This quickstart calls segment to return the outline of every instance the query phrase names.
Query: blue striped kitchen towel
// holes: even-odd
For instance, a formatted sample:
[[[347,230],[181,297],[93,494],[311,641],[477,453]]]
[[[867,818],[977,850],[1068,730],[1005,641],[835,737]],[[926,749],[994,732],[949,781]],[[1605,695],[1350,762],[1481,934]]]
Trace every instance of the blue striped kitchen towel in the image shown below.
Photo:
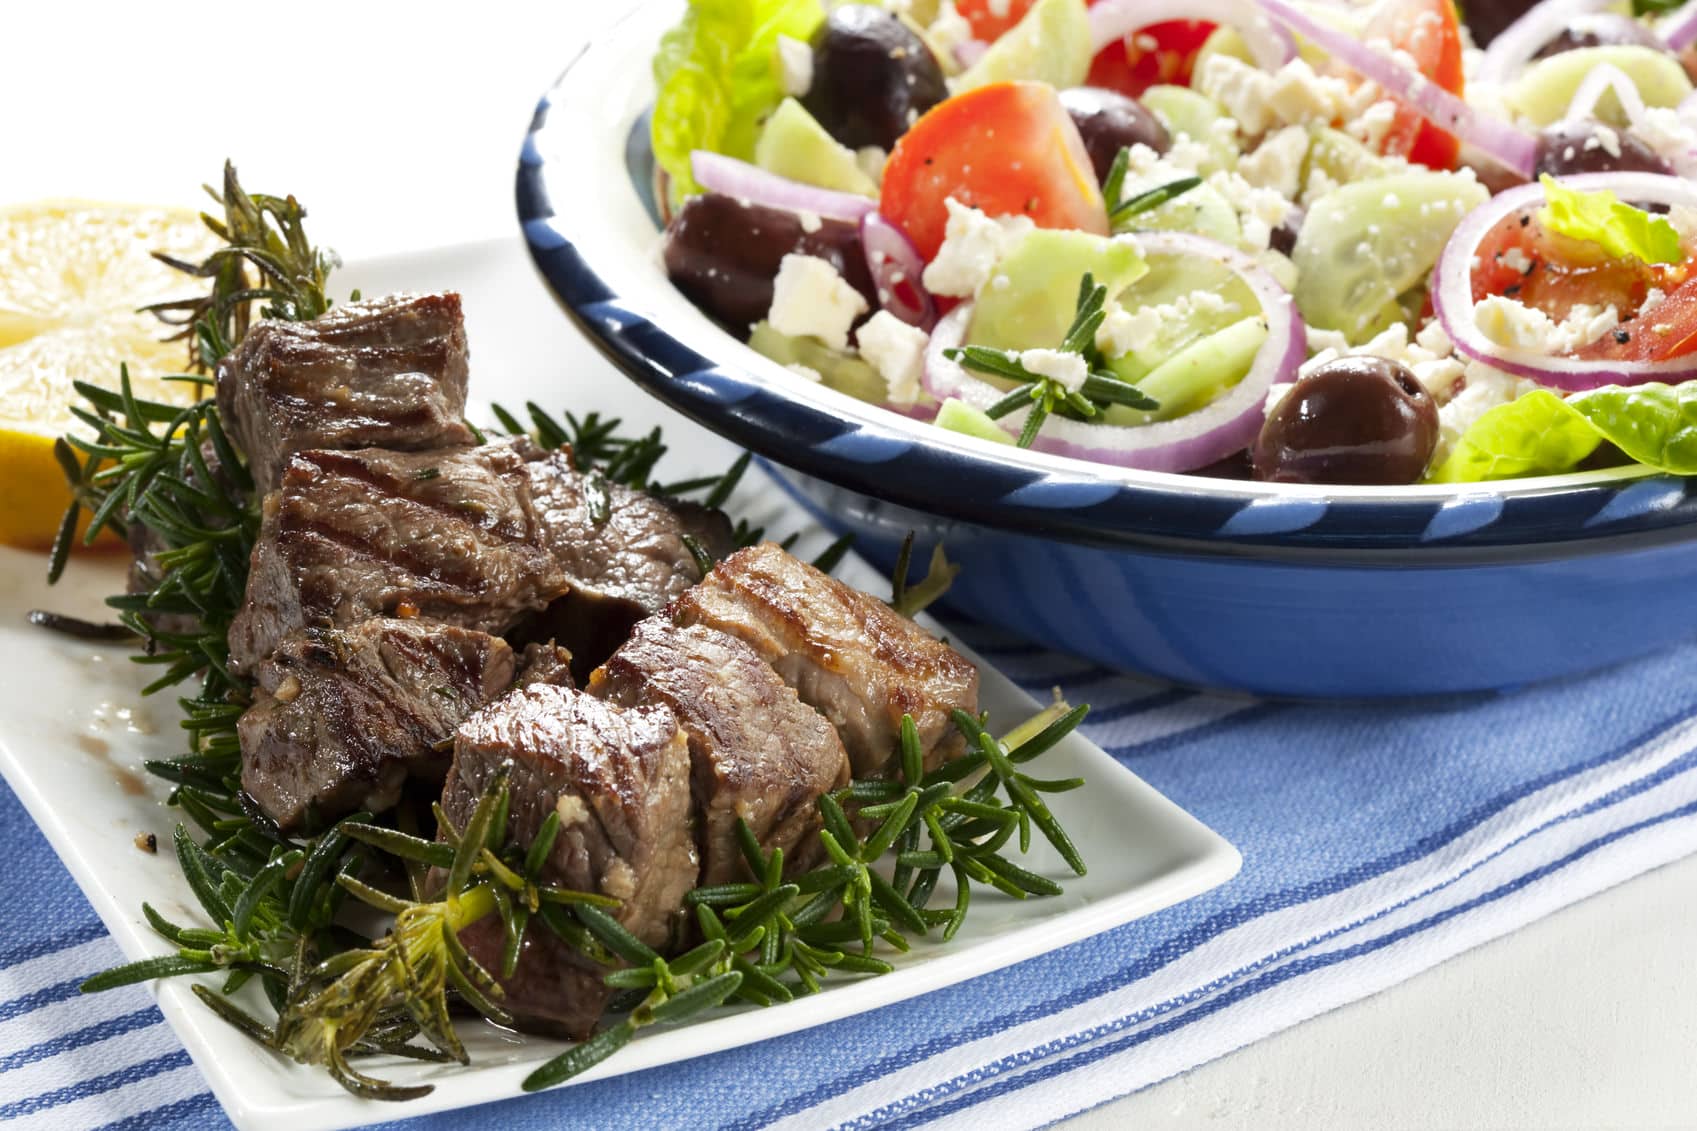
[[[1697,643],[1604,673],[1509,694],[1396,706],[1277,705],[1161,690],[990,634],[962,634],[1029,689],[1060,684],[1073,699],[1097,705],[1086,730],[1125,764],[1240,846],[1245,863],[1239,878],[1202,898],[998,973],[829,1026],[663,1068],[497,1105],[489,1121],[510,1128],[767,1128],[1034,1127],[1137,1089],[1380,988],[1624,879],[1697,850]],[[80,999],[75,984],[120,956],[13,796],[0,794],[0,844],[8,935],[0,946],[0,1119],[22,1128],[223,1126],[222,1114],[143,989]],[[410,1128],[465,1127],[463,1111],[394,1124]]]

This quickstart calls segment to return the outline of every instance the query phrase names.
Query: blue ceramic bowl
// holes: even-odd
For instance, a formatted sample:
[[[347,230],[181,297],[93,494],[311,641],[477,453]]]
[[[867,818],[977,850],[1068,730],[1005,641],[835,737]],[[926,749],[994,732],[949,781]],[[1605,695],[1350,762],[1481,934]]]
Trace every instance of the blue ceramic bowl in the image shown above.
[[[947,601],[953,610],[1118,668],[1188,685],[1282,696],[1375,697],[1505,688],[1614,663],[1697,632],[1697,508],[1692,479],[1607,471],[1457,488],[1313,488],[1129,471],[1009,448],[934,428],[799,379],[722,332],[669,285],[660,265],[644,114],[652,93],[647,64],[660,35],[682,12],[676,0],[643,4],[576,60],[539,105],[521,156],[516,201],[535,263],[574,319],[621,369],[654,396],[763,457],[798,500],[826,525],[858,535],[857,549],[887,569],[910,528],[925,554],[939,540],[966,566]]]

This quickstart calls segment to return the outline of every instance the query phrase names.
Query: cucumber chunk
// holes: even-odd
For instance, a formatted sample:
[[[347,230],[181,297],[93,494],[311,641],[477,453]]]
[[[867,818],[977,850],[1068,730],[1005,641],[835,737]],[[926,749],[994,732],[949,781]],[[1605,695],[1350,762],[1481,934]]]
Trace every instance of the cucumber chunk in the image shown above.
[[[784,335],[763,320],[753,326],[748,344],[759,353],[781,364],[805,366],[819,373],[823,384],[861,400],[882,404],[888,397],[887,383],[874,367],[859,357],[834,350],[811,338]]]
[[[990,283],[981,290],[966,343],[1008,350],[1055,347],[1061,342],[1074,319],[1081,279],[1088,272],[1114,296],[1148,270],[1140,250],[1131,240],[1104,237],[1077,230],[1034,229],[1021,237],[1004,255]]]
[[[1578,87],[1596,66],[1607,63],[1616,66],[1631,79],[1647,107],[1675,107],[1692,89],[1692,82],[1675,56],[1640,45],[1614,45],[1581,48],[1557,54],[1530,65],[1504,94],[1508,107],[1541,128],[1562,118]],[[1626,124],[1619,102],[1612,91],[1606,91],[1599,100],[1596,109],[1600,119],[1618,125]]]
[[[1162,123],[1175,141],[1182,134],[1207,148],[1212,156],[1198,172],[1205,176],[1211,172],[1235,169],[1241,153],[1235,131],[1228,134],[1215,128],[1215,123],[1227,119],[1221,106],[1191,88],[1169,85],[1153,85],[1138,98]]]
[[[1161,230],[1191,232],[1235,247],[1242,238],[1242,229],[1235,209],[1218,190],[1205,183],[1196,186],[1162,205],[1139,214],[1124,222],[1132,230]],[[1140,192],[1158,187],[1165,179],[1145,179],[1127,184],[1124,195],[1128,199]]]
[[[1015,445],[1014,438],[981,410],[958,399],[952,398],[943,402],[934,422],[939,427],[1004,445]]]
[[[785,98],[770,117],[757,140],[754,153],[755,163],[761,168],[792,180],[822,188],[877,198],[880,189],[859,165],[855,153],[835,140],[813,116],[794,98]]]
[[[1166,359],[1135,383],[1160,404],[1156,410],[1142,411],[1112,405],[1103,415],[1104,423],[1133,425],[1169,420],[1203,408],[1242,380],[1269,334],[1265,320],[1257,315],[1241,319],[1204,337]]]
[[[1488,198],[1487,190],[1470,176],[1421,170],[1346,184],[1315,201],[1308,211],[1291,256],[1300,274],[1294,296],[1300,312],[1310,325],[1340,331],[1353,343],[1361,343],[1403,316],[1398,297],[1424,281],[1460,218]]]
[[[1085,0],[1039,0],[1016,25],[997,39],[977,62],[951,82],[956,93],[1001,81],[1030,80],[1046,82],[1058,89],[1082,85],[1087,77],[1093,55],[1091,33]]]

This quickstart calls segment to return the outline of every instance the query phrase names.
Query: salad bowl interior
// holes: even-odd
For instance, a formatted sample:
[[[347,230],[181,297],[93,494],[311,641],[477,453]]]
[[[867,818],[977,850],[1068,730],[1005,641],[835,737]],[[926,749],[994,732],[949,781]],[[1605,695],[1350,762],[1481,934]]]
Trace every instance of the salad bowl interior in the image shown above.
[[[540,101],[518,162],[517,205],[523,232],[543,279],[601,351],[646,391],[769,462],[794,495],[829,526],[857,534],[859,550],[886,567],[911,529],[921,556],[939,542],[968,565],[947,600],[954,612],[998,623],[1042,643],[1178,684],[1301,697],[1388,696],[1505,688],[1621,660],[1697,632],[1697,617],[1654,596],[1697,579],[1697,480],[1629,467],[1475,484],[1362,487],[1253,482],[1120,468],[1002,445],[942,429],[805,380],[726,333],[669,283],[663,266],[646,117],[654,94],[647,64],[661,36],[683,13],[681,0],[648,0],[584,50]]]

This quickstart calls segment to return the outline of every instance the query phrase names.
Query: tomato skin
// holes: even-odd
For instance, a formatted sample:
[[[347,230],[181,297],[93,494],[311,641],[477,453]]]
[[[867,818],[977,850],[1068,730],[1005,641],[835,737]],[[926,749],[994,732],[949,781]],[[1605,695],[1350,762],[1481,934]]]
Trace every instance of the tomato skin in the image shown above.
[[[1073,122],[1051,86],[1033,82],[1006,82],[986,85],[957,95],[929,110],[896,144],[885,167],[880,206],[883,216],[904,231],[927,261],[934,258],[945,237],[948,197],[992,215],[1026,215],[1040,227],[1081,230],[1104,235],[1109,231],[1106,210],[1087,152]]]
[[[1426,79],[1458,97],[1465,91],[1459,16],[1453,0],[1401,0],[1383,5],[1366,30],[1365,40],[1383,39],[1410,56]],[[1399,102],[1397,113],[1382,142],[1382,152],[1436,169],[1453,169],[1458,161],[1460,140],[1428,121],[1409,105]]]
[[[1621,323],[1614,332],[1577,351],[1576,356],[1588,360],[1624,360],[1644,362],[1666,361],[1697,353],[1697,278],[1690,278],[1667,293],[1663,301],[1651,310]]]
[[[1105,47],[1093,60],[1087,83],[1136,97],[1155,84],[1189,85],[1195,58],[1217,25],[1203,21],[1167,21],[1137,30],[1122,41]]]
[[[1637,311],[1652,287],[1671,294],[1692,272],[1694,261],[1653,265],[1634,259],[1609,256],[1599,245],[1546,231],[1536,218],[1536,208],[1510,215],[1487,232],[1476,249],[1477,264],[1472,273],[1472,296],[1475,303],[1494,295],[1506,296],[1536,308],[1558,321],[1565,319],[1576,304],[1613,305],[1621,312]]]
[[[955,9],[971,26],[975,39],[988,43],[994,41],[1020,21],[1033,5],[1036,0],[1005,0],[1005,8],[1000,16],[994,10],[993,0],[956,0]]]

